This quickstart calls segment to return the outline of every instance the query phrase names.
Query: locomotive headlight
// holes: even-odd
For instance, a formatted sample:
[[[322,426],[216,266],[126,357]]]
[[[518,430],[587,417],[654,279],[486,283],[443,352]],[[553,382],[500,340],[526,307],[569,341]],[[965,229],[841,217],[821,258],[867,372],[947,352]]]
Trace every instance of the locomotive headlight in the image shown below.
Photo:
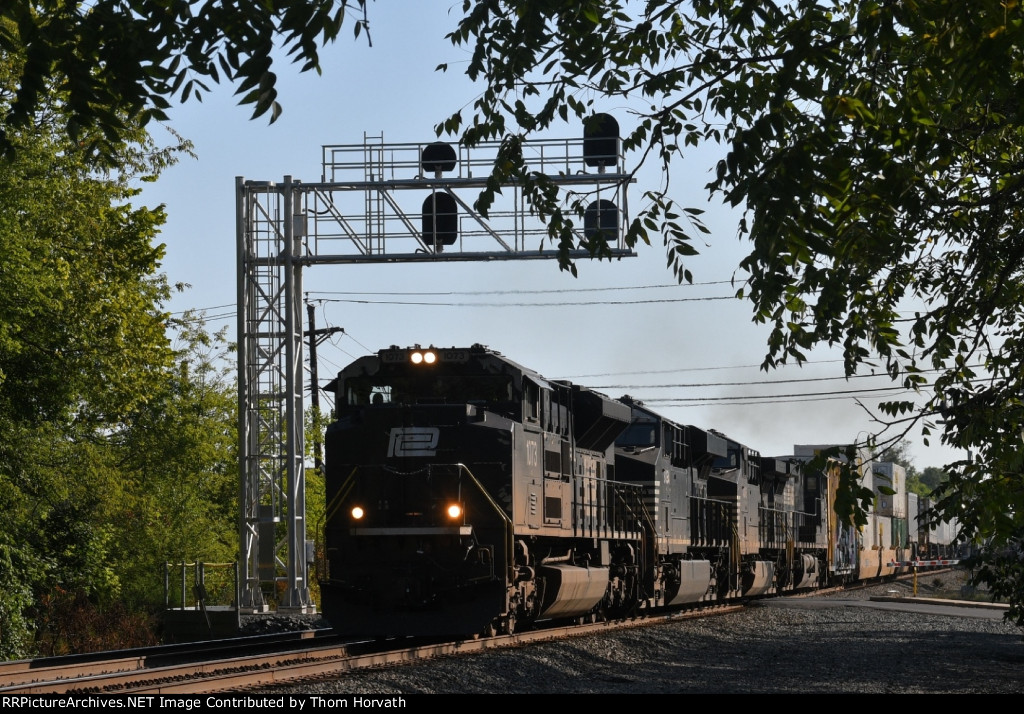
[[[411,353],[410,358],[411,362],[416,365],[424,364],[431,365],[437,361],[437,356],[435,352],[427,350],[422,352],[418,350]]]
[[[351,515],[353,519],[358,520],[362,519],[365,514],[364,509],[358,506],[354,506],[351,511]]]
[[[450,519],[457,519],[461,517],[463,512],[462,507],[458,504],[451,504],[447,507],[446,512]]]

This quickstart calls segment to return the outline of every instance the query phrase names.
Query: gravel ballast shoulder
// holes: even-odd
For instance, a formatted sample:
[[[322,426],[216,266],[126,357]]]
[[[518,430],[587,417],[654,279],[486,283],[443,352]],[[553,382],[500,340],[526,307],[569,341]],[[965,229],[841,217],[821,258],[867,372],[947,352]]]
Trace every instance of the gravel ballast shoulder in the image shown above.
[[[739,612],[580,637],[562,641],[348,674],[341,678],[273,690],[309,694],[560,693],[1024,693],[1024,640],[1021,629],[1003,621],[960,615],[938,615],[876,609],[849,600],[893,593],[894,583],[830,598],[814,598],[815,607],[792,607],[769,601],[753,604]],[[910,585],[896,584],[903,595]]]

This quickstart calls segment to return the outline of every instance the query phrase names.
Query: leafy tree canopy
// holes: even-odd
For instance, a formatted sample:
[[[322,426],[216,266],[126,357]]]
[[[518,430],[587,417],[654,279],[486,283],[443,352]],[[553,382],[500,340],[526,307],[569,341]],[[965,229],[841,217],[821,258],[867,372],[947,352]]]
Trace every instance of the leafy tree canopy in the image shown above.
[[[357,14],[353,24],[356,37],[368,29],[364,0],[275,0],[271,2],[231,2],[227,0],[100,0],[60,2],[53,0],[6,0],[0,6],[0,52],[25,53],[26,60],[18,79],[16,96],[4,110],[0,124],[0,150],[12,149],[4,130],[25,126],[45,103],[54,77],[67,98],[66,130],[72,138],[88,136],[101,152],[108,153],[129,128],[124,117],[133,117],[145,126],[150,119],[164,119],[171,98],[200,100],[211,84],[224,80],[235,85],[241,104],[252,105],[254,118],[269,112],[272,121],[279,113],[273,59],[275,47],[283,49],[304,70],[319,70],[319,46],[336,38],[350,9]]]
[[[168,286],[157,270],[164,248],[154,240],[164,219],[163,210],[132,206],[128,201],[139,192],[130,182],[162,170],[185,145],[162,150],[137,128],[125,133],[125,140],[98,165],[94,154],[81,144],[69,140],[55,124],[62,115],[62,96],[52,91],[36,116],[19,130],[8,133],[8,139],[17,149],[16,158],[0,160],[0,329],[0,415],[10,423],[29,425],[78,422],[98,424],[114,419],[145,399],[154,377],[170,359],[163,316],[157,305],[168,296]],[[0,55],[0,112],[10,105],[20,64],[17,57]]]
[[[98,155],[92,148],[97,129],[84,130],[75,142],[65,132],[67,94],[51,84],[33,116],[6,135],[15,150],[0,157],[0,514],[0,657],[27,656],[39,647],[50,653],[84,641],[71,630],[98,629],[86,620],[116,602],[161,601],[151,591],[162,589],[155,564],[171,558],[232,554],[234,541],[229,513],[235,492],[232,453],[235,401],[229,385],[209,382],[211,370],[196,347],[201,337],[186,330],[186,346],[176,350],[167,337],[168,317],[161,308],[170,290],[158,267],[164,249],[156,240],[164,211],[135,205],[136,182],[153,177],[190,147],[171,134],[171,148],[162,148],[127,116],[122,138]],[[25,55],[0,51],[0,115],[14,103]],[[169,531],[189,540],[172,551],[159,551],[171,541]],[[98,627],[116,636],[126,619],[118,616],[119,627]]]
[[[549,0],[467,0],[451,41],[473,51],[466,73],[485,87],[468,118],[457,112],[438,127],[465,140],[504,139],[496,177],[520,179],[563,252],[565,268],[580,216],[574,205],[561,205],[549,182],[525,171],[519,146],[523,138],[558,121],[585,117],[610,100],[633,107],[634,125],[623,141],[639,160],[671,165],[705,143],[722,146],[709,194],[743,211],[739,232],[752,246],[741,266],[739,296],[752,301],[755,320],[772,327],[764,367],[803,359],[810,348],[824,344],[842,348],[849,375],[871,360],[922,397],[883,405],[897,442],[916,421],[974,458],[949,465],[938,506],[976,538],[1005,543],[1024,535],[1024,370],[1024,214],[1022,209],[1024,17],[1019,0],[950,3],[939,0],[794,0],[783,4],[737,0]],[[272,49],[277,42],[306,70],[317,69],[318,46],[337,37],[348,9],[359,13],[353,31],[366,30],[365,0],[279,0],[272,3],[179,2],[128,0],[58,3],[51,0],[11,0],[0,7],[0,51],[24,54],[0,121],[0,148],[8,149],[48,101],[52,76],[66,99],[65,130],[106,157],[132,125],[125,117],[160,118],[170,99],[201,97],[210,82],[229,81],[256,115],[277,115]],[[702,211],[677,204],[666,181],[646,194],[647,207],[626,230],[631,244],[662,236],[672,270],[686,281]],[[595,256],[607,254],[600,234],[583,243]]]
[[[806,351],[823,344],[842,349],[848,375],[868,364],[884,366],[893,379],[918,392],[919,399],[882,404],[892,444],[915,423],[974,457],[950,465],[938,507],[945,516],[956,516],[969,536],[1002,544],[1024,535],[1024,271],[1024,13],[1018,0],[981,0],[977,2],[804,0],[782,3],[717,0],[627,2],[598,0],[526,3],[515,0],[464,1],[464,18],[450,38],[473,52],[468,74],[486,85],[470,116],[455,113],[438,128],[473,140],[502,138],[508,148],[503,173],[527,179],[516,148],[523,137],[567,118],[577,121],[605,105],[629,106],[635,116],[623,144],[643,161],[662,162],[667,182],[647,195],[649,206],[627,229],[632,244],[662,234],[671,266],[680,279],[691,279],[685,260],[696,252],[692,236],[703,229],[698,210],[677,205],[667,183],[670,165],[687,160],[695,146],[718,145],[722,150],[708,187],[711,196],[742,210],[739,232],[751,247],[741,264],[739,295],[753,302],[754,320],[772,327],[764,367],[805,359]],[[550,214],[550,235],[564,248],[573,247],[570,225],[580,217],[573,207],[556,205],[541,187],[530,195],[542,214]],[[584,245],[600,256],[604,245]]]

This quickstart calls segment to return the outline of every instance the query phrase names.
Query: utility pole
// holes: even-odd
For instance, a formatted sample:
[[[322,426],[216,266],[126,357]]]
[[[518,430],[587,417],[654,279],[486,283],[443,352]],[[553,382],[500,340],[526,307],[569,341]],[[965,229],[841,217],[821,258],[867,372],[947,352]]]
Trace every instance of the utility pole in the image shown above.
[[[311,404],[315,413],[319,415],[319,390],[318,375],[317,346],[322,340],[331,335],[344,331],[343,327],[331,327],[319,329],[315,328],[315,306],[307,301],[308,324],[309,328],[304,334],[309,337],[311,393]],[[322,461],[322,445],[320,441],[319,430],[314,434],[314,461],[315,467],[319,473],[323,474]]]

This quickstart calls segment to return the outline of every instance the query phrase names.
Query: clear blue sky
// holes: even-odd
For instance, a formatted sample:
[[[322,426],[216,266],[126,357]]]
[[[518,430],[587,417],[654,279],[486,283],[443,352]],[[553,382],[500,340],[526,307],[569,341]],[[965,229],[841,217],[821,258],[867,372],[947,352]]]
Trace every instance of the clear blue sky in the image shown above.
[[[765,374],[756,368],[763,358],[767,330],[752,323],[749,303],[721,299],[736,292],[728,284],[746,248],[736,237],[737,213],[708,202],[703,187],[719,156],[711,148],[692,154],[672,168],[672,195],[681,204],[706,208],[711,235],[691,266],[696,286],[675,286],[662,245],[640,246],[638,257],[613,263],[581,263],[577,280],[550,261],[384,265],[319,266],[305,270],[305,289],[317,303],[317,327],[340,326],[347,332],[320,347],[320,376],[327,378],[353,358],[393,344],[449,346],[483,343],[551,378],[568,378],[616,397],[626,392],[644,400],[686,398],[705,400],[658,409],[677,421],[718,429],[768,455],[790,454],[794,443],[843,443],[878,427],[849,392],[890,387],[885,377],[843,380],[840,352],[814,351],[809,364]],[[463,75],[469,54],[444,39],[460,18],[461,2],[394,0],[369,6],[372,48],[345,28],[339,41],[323,53],[323,74],[301,73],[287,61],[275,66],[284,113],[275,124],[249,119],[250,110],[236,105],[230,86],[217,87],[200,102],[172,108],[170,127],[194,143],[198,159],[185,159],[144,190],[145,202],[165,204],[169,217],[161,239],[168,245],[163,267],[170,281],[192,285],[172,301],[169,310],[206,309],[213,325],[230,324],[233,338],[236,283],[234,178],[279,181],[286,175],[309,182],[319,181],[322,144],[361,144],[365,135],[382,135],[387,142],[431,141],[434,126],[459,108],[467,115],[480,90]],[[919,469],[958,457],[939,448],[927,449],[915,432],[911,452]],[[631,127],[628,107],[617,102],[597,106],[616,116],[625,134]],[[630,192],[634,214],[643,191],[659,179],[652,171]],[[882,392],[862,392],[861,401],[873,407]],[[771,395],[791,395],[756,404],[749,397]],[[568,124],[560,136],[578,136],[582,128]],[[449,65],[447,74],[434,71],[441,62]]]

